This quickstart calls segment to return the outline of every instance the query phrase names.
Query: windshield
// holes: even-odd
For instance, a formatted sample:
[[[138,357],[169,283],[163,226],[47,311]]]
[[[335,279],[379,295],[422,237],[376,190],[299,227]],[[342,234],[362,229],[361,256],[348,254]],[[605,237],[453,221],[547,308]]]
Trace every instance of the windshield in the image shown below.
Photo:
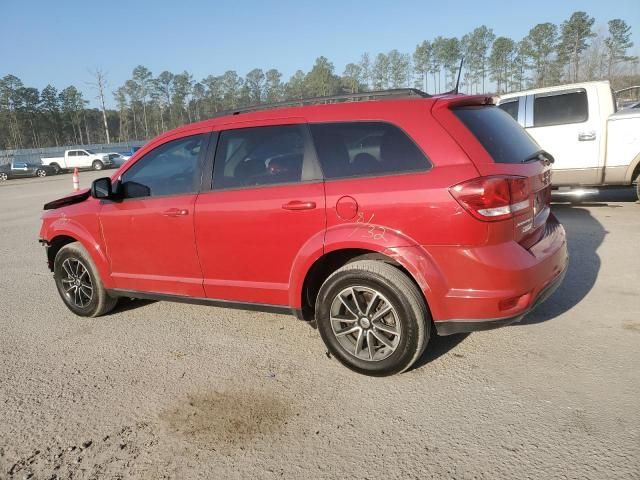
[[[518,123],[506,112],[496,106],[469,106],[453,109],[455,114],[475,136],[491,156],[496,163],[521,163],[529,160],[541,151],[540,147]]]

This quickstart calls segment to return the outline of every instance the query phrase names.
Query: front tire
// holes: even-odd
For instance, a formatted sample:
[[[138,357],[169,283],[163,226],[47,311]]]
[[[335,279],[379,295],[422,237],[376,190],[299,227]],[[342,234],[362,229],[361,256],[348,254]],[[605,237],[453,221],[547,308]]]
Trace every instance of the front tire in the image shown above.
[[[56,163],[52,163],[50,166],[54,168],[54,171],[56,175],[60,173],[61,173],[61,167]]]
[[[330,353],[348,368],[362,374],[374,376],[388,376],[405,371],[422,355],[430,337],[431,318],[421,293],[409,277],[396,267],[380,261],[360,260],[346,265],[334,272],[323,284],[316,300],[316,319],[319,332]]]
[[[105,314],[112,310],[117,304],[117,299],[109,296],[103,286],[96,267],[85,248],[78,242],[73,242],[62,247],[55,257],[54,264],[54,277],[57,289],[64,303],[76,315],[87,317],[97,317]]]
[[[4,182],[4,181],[8,180],[8,175],[6,173],[2,172],[0,172],[0,182]]]
[[[92,163],[92,166],[93,170],[98,171],[102,170],[104,169],[104,165],[102,161],[96,160]]]

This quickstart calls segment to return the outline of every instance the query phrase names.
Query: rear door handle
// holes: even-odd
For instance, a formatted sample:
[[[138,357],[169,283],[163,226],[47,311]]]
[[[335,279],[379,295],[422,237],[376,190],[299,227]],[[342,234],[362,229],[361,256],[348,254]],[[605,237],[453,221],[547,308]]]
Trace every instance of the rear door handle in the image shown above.
[[[578,141],[592,141],[596,139],[596,133],[593,131],[589,132],[580,132],[578,135]]]
[[[311,201],[306,202],[300,201],[292,201],[283,205],[282,204],[282,208],[286,210],[307,210],[316,208],[316,203]]]
[[[164,217],[165,216],[172,217],[185,216],[189,214],[189,210],[185,209],[172,208],[167,210],[162,213]]]

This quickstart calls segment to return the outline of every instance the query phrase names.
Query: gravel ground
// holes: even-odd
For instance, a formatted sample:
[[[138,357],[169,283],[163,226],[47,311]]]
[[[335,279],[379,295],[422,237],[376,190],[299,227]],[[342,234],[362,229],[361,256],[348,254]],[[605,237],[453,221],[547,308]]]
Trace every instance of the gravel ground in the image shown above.
[[[327,356],[317,332],[292,317],[159,302],[126,302],[112,315],[96,319],[77,318],[62,305],[44,261],[44,252],[37,242],[41,204],[71,190],[71,176],[10,181],[0,187],[0,284],[3,294],[0,309],[0,478],[536,478],[640,478],[640,234],[640,208],[628,190],[604,195],[587,204],[556,204],[553,209],[568,230],[571,263],[563,286],[521,325],[469,335],[435,338],[413,371],[379,380],[354,374]],[[81,183],[86,186],[95,173],[81,173]]]

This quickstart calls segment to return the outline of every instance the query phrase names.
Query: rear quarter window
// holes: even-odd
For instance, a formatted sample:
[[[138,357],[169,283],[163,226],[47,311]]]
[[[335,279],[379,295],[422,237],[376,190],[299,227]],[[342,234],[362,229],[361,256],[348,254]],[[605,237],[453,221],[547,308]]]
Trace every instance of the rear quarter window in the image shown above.
[[[468,106],[453,109],[454,113],[463,124],[470,130],[496,163],[521,163],[540,151],[540,147],[518,123],[506,111],[494,106]]]
[[[509,100],[499,104],[499,108],[508,113],[513,119],[517,121],[518,117],[519,104],[518,99],[513,100]]]
[[[431,165],[428,159],[412,140],[399,127],[383,122],[364,122],[317,123],[309,125],[318,156],[325,178],[330,179],[385,175],[428,170]]]

